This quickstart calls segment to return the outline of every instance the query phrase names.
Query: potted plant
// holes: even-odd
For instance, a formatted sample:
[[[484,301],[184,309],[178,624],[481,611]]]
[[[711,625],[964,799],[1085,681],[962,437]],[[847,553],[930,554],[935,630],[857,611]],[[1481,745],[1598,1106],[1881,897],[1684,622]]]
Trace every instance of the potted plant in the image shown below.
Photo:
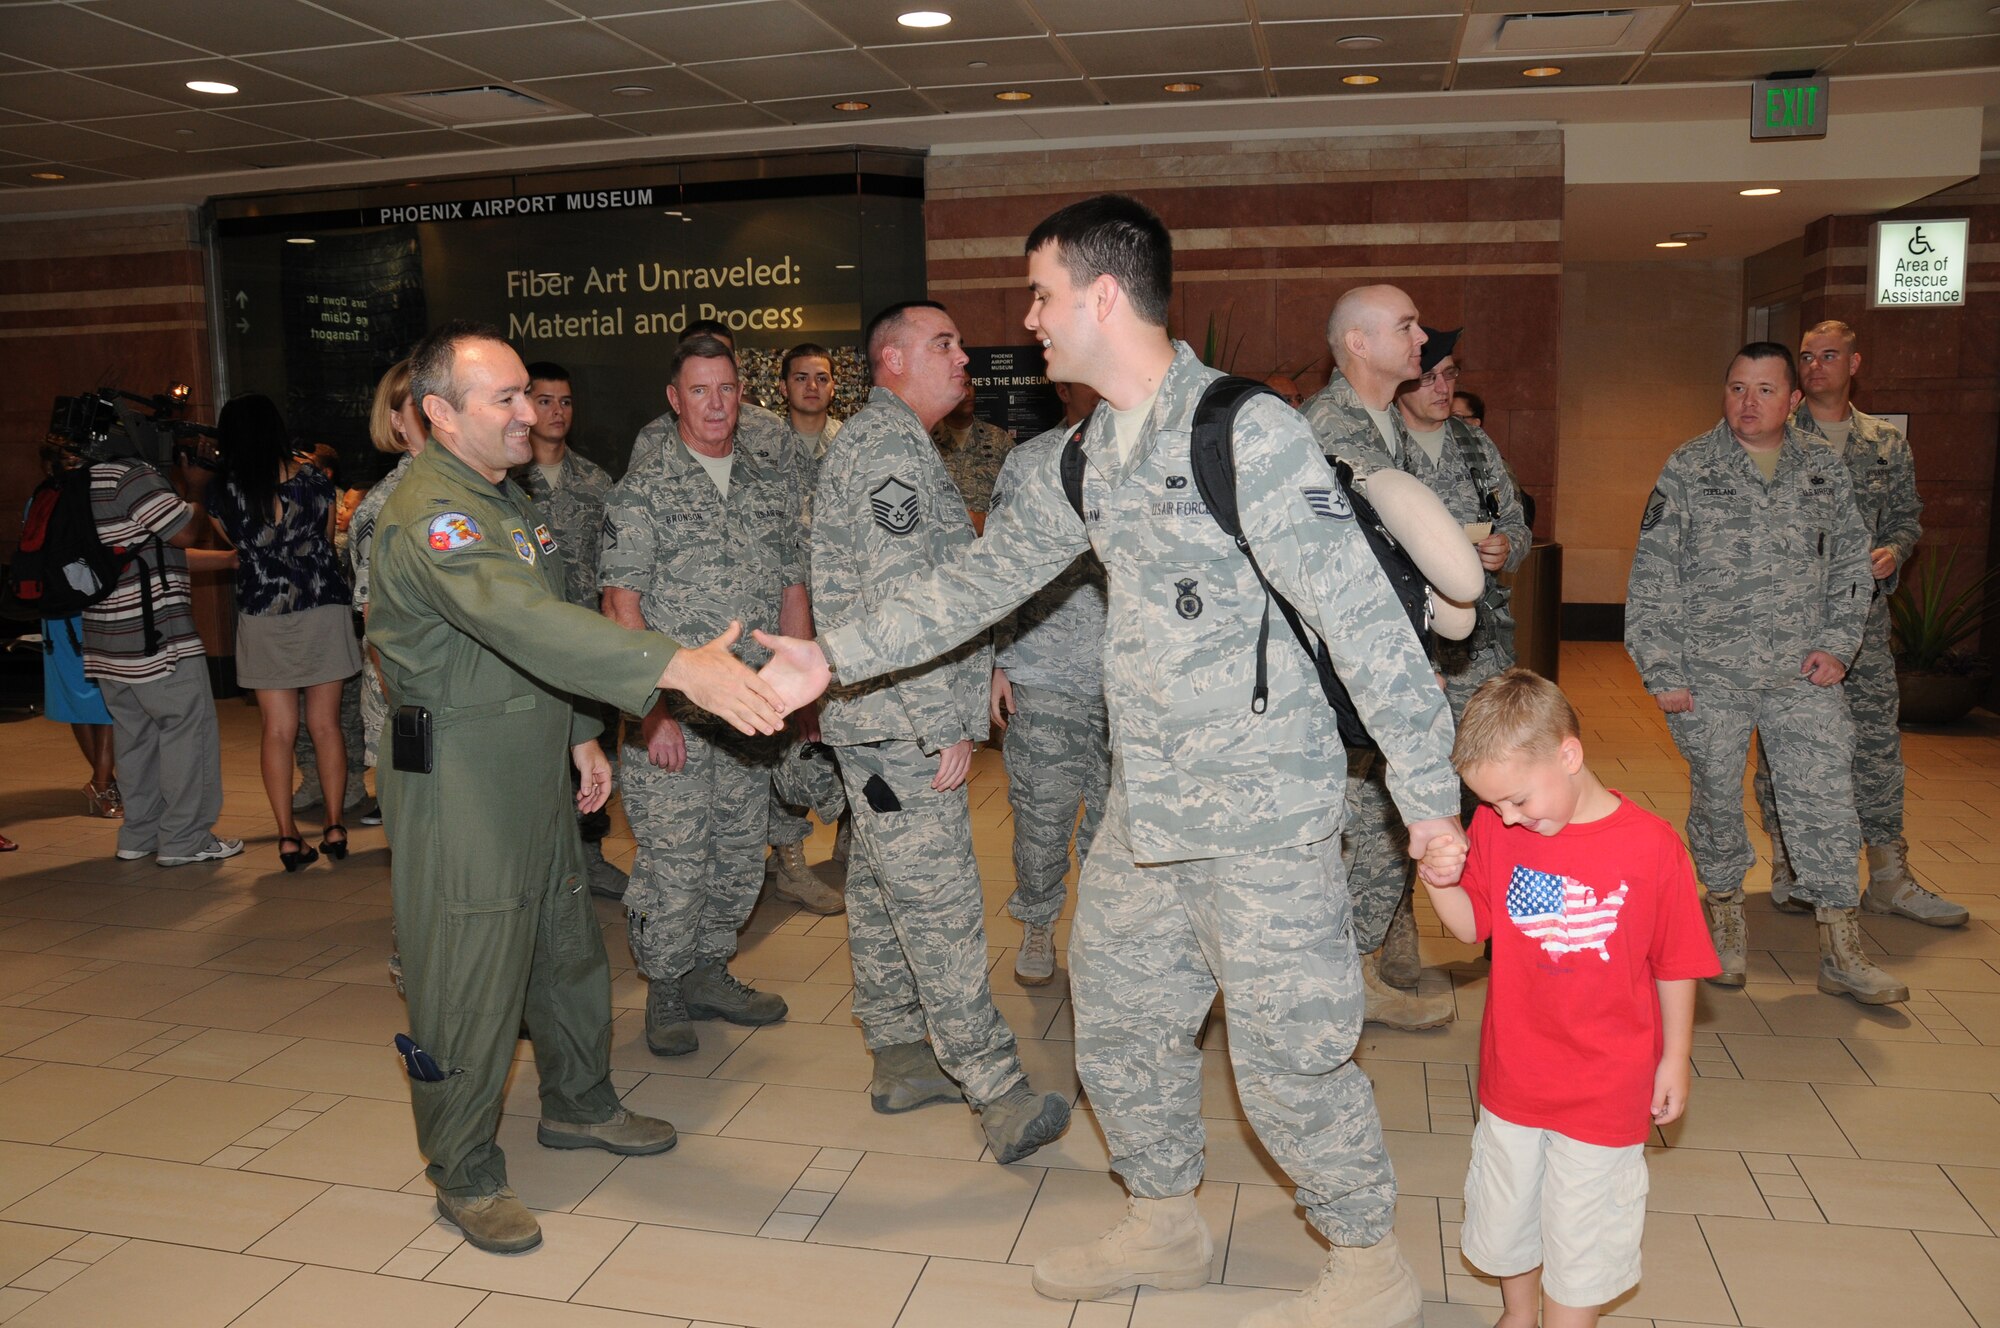
[[[1948,590],[1957,550],[1941,559],[1928,547],[1889,601],[1902,721],[1919,724],[1948,724],[1962,718],[1979,702],[1991,674],[1990,665],[1972,648],[1982,624],[1985,602],[2000,569],[1991,569],[1954,594]]]

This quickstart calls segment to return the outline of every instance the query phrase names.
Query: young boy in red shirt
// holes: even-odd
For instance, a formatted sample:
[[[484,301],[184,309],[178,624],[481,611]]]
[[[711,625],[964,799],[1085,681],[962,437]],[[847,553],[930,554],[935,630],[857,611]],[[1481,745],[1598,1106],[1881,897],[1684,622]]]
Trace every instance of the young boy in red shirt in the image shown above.
[[[1452,756],[1462,779],[1483,802],[1470,827],[1470,846],[1432,844],[1419,872],[1445,928],[1464,942],[1492,939],[1490,986],[1481,1033],[1478,1122],[1466,1185],[1461,1250],[1470,1263],[1500,1278],[1505,1309],[1495,1328],[1589,1328],[1608,1302],[1638,1282],[1647,1179],[1643,1148],[1651,1130],[1682,1115],[1689,1090],[1695,980],[1719,973],[1687,853],[1673,828],[1600,783],[1585,763],[1576,713],[1557,685],[1524,668],[1512,668],[1482,684],[1467,703]]]

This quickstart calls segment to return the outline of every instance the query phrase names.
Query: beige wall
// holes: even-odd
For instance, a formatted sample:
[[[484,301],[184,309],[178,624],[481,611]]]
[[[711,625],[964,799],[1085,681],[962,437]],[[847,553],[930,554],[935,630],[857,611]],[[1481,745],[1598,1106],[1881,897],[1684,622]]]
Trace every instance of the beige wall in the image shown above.
[[[1666,458],[1680,444],[1705,431],[1721,418],[1721,377],[1743,338],[1742,263],[1735,261],[1566,265],[1563,272],[1557,489],[1561,496],[1554,535],[1565,546],[1562,600],[1568,604],[1622,604],[1644,503]]]

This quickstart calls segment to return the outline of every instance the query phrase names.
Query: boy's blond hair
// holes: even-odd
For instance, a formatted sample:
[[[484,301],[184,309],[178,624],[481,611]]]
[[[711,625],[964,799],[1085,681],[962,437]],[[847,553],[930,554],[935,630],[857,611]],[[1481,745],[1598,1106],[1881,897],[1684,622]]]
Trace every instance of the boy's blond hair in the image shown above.
[[[1461,773],[1472,766],[1507,760],[1517,756],[1552,757],[1566,738],[1581,738],[1577,713],[1559,686],[1527,668],[1515,666],[1485,681],[1469,698],[1460,721],[1452,754],[1453,767]]]

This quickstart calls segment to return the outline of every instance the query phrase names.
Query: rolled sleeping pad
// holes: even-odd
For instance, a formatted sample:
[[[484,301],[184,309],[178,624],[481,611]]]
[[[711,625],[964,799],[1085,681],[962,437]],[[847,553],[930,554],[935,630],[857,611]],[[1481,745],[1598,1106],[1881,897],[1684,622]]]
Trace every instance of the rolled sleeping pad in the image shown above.
[[[1485,577],[1476,549],[1463,528],[1431,490],[1415,477],[1398,470],[1384,468],[1359,479],[1366,498],[1433,587],[1433,601],[1442,619],[1455,607],[1470,615],[1469,607],[1484,593]]]

